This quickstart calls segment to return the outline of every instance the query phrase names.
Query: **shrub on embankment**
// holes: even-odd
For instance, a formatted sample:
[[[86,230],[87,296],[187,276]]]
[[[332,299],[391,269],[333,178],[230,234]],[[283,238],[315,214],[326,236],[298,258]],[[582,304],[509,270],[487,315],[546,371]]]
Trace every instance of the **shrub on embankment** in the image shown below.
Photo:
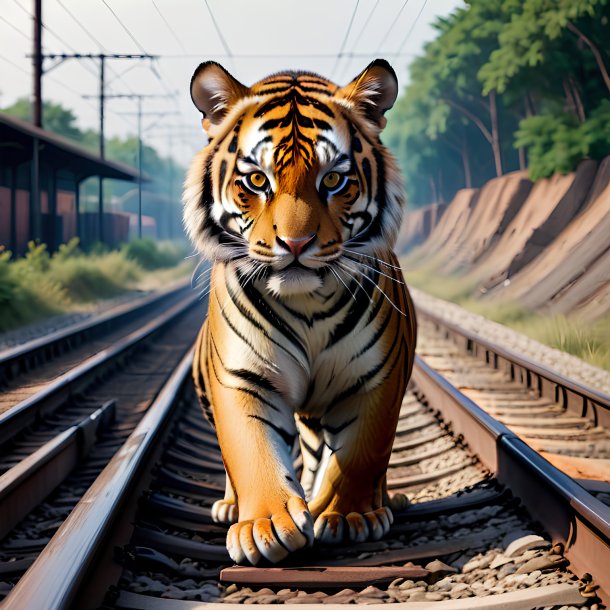
[[[125,245],[119,250],[110,251],[96,250],[90,253],[85,253],[79,249],[78,238],[60,246],[58,251],[51,255],[44,244],[30,242],[26,256],[12,261],[10,251],[0,252],[0,333],[48,316],[91,307],[95,302],[120,295],[137,287],[138,282],[157,270],[174,267],[184,260],[184,253],[179,246],[171,243],[160,243],[149,240],[136,240]]]

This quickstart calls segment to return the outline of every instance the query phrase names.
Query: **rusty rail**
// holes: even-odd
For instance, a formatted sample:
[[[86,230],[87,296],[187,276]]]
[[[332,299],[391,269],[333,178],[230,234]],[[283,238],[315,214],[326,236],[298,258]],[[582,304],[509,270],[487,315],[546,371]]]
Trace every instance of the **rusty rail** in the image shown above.
[[[512,379],[537,392],[538,396],[548,398],[558,403],[567,411],[589,419],[596,425],[610,427],[610,396],[576,381],[565,377],[553,370],[508,348],[500,346],[418,305],[417,310],[418,316],[431,322],[465,352],[470,354],[498,370],[506,370]]]
[[[446,421],[450,422],[454,433],[461,435],[489,470],[522,501],[533,518],[539,520],[555,541],[564,545],[566,555],[577,573],[596,572],[596,582],[600,585],[602,599],[610,600],[610,573],[604,567],[610,565],[610,509],[572,479],[557,469],[527,445],[504,425],[491,417],[438,373],[417,357],[412,380],[430,405],[439,412]]]

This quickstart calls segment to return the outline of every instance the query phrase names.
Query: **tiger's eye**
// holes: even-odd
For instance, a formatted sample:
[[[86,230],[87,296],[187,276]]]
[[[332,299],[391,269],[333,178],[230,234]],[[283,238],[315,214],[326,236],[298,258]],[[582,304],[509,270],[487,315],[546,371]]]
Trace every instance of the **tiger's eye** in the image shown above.
[[[337,172],[330,172],[324,176],[322,181],[324,186],[329,189],[333,189],[338,185],[341,178],[340,174]]]
[[[254,172],[249,175],[249,180],[252,186],[259,189],[264,187],[267,183],[267,179],[265,175],[261,172]]]

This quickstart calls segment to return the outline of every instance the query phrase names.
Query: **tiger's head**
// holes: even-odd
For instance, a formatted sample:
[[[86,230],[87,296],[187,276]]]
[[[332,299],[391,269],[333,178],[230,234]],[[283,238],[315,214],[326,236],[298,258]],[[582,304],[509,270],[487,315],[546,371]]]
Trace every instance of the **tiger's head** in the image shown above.
[[[386,60],[377,59],[344,88],[310,72],[281,72],[246,88],[216,62],[201,63],[191,79],[191,98],[203,116],[202,125],[209,138],[207,146],[196,156],[187,175],[184,194],[184,223],[191,239],[205,256],[215,261],[233,262],[243,274],[265,279],[268,290],[281,297],[316,291],[328,275],[344,276],[355,257],[376,257],[393,247],[401,219],[403,203],[402,181],[393,157],[378,138],[386,122],[384,114],[394,104],[398,90],[396,74]]]

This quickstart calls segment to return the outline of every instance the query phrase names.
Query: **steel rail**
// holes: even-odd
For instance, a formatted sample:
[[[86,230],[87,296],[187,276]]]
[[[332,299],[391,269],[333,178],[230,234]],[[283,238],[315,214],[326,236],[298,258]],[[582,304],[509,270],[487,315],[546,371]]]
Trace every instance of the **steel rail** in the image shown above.
[[[498,345],[474,332],[464,328],[417,304],[416,308],[419,317],[430,321],[458,341],[462,350],[480,359],[497,369],[505,368],[513,380],[520,381],[537,392],[540,397],[544,396],[561,404],[565,410],[590,419],[596,425],[610,426],[610,396],[575,380],[563,376],[558,372],[512,350]]]
[[[144,418],[68,518],[4,603],[3,609],[42,608],[53,610],[67,608],[86,598],[87,607],[98,607],[110,585],[116,582],[119,573],[111,575],[104,561],[110,559],[114,544],[123,544],[134,528],[129,522],[135,499],[150,477],[147,468],[161,452],[184,385],[190,374],[192,355],[191,351],[182,361]],[[610,589],[610,575],[603,572],[610,561],[610,509],[528,447],[505,426],[495,420],[417,357],[413,378],[416,388],[450,425],[456,435],[462,435],[487,468],[495,473],[497,479],[519,497],[531,516],[542,523],[555,542],[561,542],[575,572],[592,572],[600,589],[600,597],[607,600]]]
[[[142,483],[144,471],[162,445],[185,382],[190,376],[193,353],[192,348],[183,358],[145,415],[123,445],[89,489],[42,552],[5,600],[2,606],[3,610],[22,610],[26,608],[52,610],[69,608],[108,542],[108,534],[126,506],[128,499],[134,492],[134,482]],[[105,577],[98,573],[95,578],[106,588]]]
[[[481,461],[515,496],[519,497],[533,518],[541,522],[554,541],[564,545],[566,556],[577,573],[595,573],[596,583],[600,585],[602,600],[610,600],[610,572],[604,568],[610,564],[610,509],[572,479],[552,465],[506,427],[489,415],[442,376],[431,368],[418,355],[413,373],[413,382],[432,408],[438,411],[451,426],[454,434],[462,436]]]
[[[65,479],[78,463],[88,455],[98,435],[111,424],[115,416],[115,400],[107,402],[83,420],[60,433],[18,464],[0,476],[0,513],[3,517],[0,521],[0,539],[4,538],[10,531],[28,513],[41,502]]]
[[[111,346],[90,357],[75,367],[55,379],[38,392],[15,405],[0,415],[0,446],[44,414],[53,412],[67,399],[118,360],[118,358],[162,329],[198,302],[198,295],[193,294],[142,327],[134,331]]]
[[[72,348],[77,343],[81,343],[86,339],[99,336],[142,315],[166,301],[176,297],[183,293],[187,295],[190,290],[190,284],[181,283],[180,286],[150,295],[134,302],[129,302],[85,320],[16,346],[0,351],[0,381],[14,379],[20,371],[27,370],[32,362],[50,355],[54,355],[66,345]]]

